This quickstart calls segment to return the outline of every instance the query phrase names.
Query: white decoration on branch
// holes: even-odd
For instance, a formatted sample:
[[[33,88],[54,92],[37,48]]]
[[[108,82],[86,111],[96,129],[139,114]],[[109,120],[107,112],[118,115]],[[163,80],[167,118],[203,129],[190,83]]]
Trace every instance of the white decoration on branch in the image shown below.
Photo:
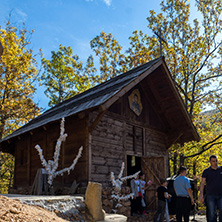
[[[114,212],[118,211],[116,209],[121,206],[120,201],[125,201],[129,199],[129,198],[133,198],[133,193],[131,193],[125,196],[120,196],[121,187],[124,181],[126,181],[128,179],[136,178],[140,171],[136,172],[135,174],[123,177],[122,178],[123,174],[125,165],[123,161],[122,164],[120,172],[116,180],[113,172],[111,172],[111,178],[112,184],[114,187],[115,191],[112,195],[111,197],[117,200],[118,202],[113,210],[113,212]]]
[[[56,172],[58,165],[61,147],[62,141],[63,143],[66,139],[68,135],[65,132],[64,123],[65,125],[65,120],[66,119],[62,118],[60,126],[60,135],[58,139],[56,144],[55,149],[53,160],[49,160],[47,164],[47,162],[44,157],[43,155],[43,151],[39,145],[36,145],[35,147],[39,154],[42,164],[45,168],[48,174],[48,181],[49,185],[52,185],[53,181],[54,178],[59,175],[63,175],[65,172],[69,172],[67,173],[70,174],[70,171],[73,170],[79,158],[81,157],[83,148],[82,145],[79,149],[78,153],[71,166]]]
[[[133,198],[133,193],[131,193],[125,196],[121,196],[113,194],[111,197],[120,201],[121,200],[125,200],[123,201],[130,199],[128,198]]]
[[[111,178],[112,184],[115,188],[116,191],[119,192],[121,191],[121,187],[124,181],[128,179],[136,178],[137,176],[140,172],[141,171],[136,172],[135,174],[124,177],[122,177],[125,166],[124,162],[122,162],[122,164],[120,172],[116,180],[113,172],[111,172]]]

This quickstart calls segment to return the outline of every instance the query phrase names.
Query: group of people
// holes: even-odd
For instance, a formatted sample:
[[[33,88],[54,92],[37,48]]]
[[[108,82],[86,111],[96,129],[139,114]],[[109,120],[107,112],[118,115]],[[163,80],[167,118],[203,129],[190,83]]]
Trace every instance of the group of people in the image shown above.
[[[216,155],[210,155],[210,166],[203,171],[200,186],[200,193],[199,198],[200,202],[206,204],[206,212],[207,222],[217,222],[217,212],[219,212],[219,222],[222,222],[222,166],[218,166],[218,159]],[[176,196],[176,222],[182,222],[182,218],[184,222],[188,222],[191,208],[191,206],[195,204],[190,182],[190,181],[186,176],[187,170],[185,166],[181,166],[179,170],[179,174],[174,181],[174,188]],[[138,214],[144,215],[142,214],[146,211],[146,198],[145,191],[151,183],[147,184],[144,179],[145,179],[145,174],[140,174],[140,179],[138,175],[138,177],[131,180],[131,189],[134,196],[131,202],[131,215]],[[167,222],[171,221],[170,220],[168,210],[168,200],[172,197],[168,192],[167,187],[168,183],[166,179],[160,179],[160,185],[157,190],[158,202],[158,208],[154,217],[153,222],[163,222],[165,217]],[[206,191],[204,195],[204,189],[206,186]],[[143,206],[143,199],[145,204]]]
[[[140,174],[136,174],[138,175],[133,179],[132,179],[130,183],[132,194],[133,192],[133,197],[131,200],[131,215],[137,215],[135,214],[145,215],[146,213],[146,204],[147,204],[145,192],[147,188],[151,185],[152,181],[145,182],[145,174],[141,173]]]

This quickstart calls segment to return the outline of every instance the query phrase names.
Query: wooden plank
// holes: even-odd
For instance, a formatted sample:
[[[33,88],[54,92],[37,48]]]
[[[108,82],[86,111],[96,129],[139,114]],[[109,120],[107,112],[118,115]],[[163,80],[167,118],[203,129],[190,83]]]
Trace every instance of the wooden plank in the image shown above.
[[[92,168],[91,170],[92,164],[92,137],[91,133],[87,134],[89,135],[89,139],[88,152],[88,180],[91,181],[92,177]]]
[[[146,151],[146,132],[144,127],[143,130],[143,140],[142,149],[143,147],[142,152],[143,150],[142,154],[145,155]]]
[[[92,146],[93,146],[93,150],[97,150],[100,151],[104,149],[107,149],[113,151],[117,151],[117,150],[121,151],[122,150],[123,152],[123,148],[122,144],[111,144],[106,141],[93,141]]]
[[[108,175],[102,174],[96,174],[92,173],[91,178],[92,176],[92,181],[97,182],[105,182],[110,181],[110,179]]]
[[[97,116],[95,120],[93,122],[89,127],[89,133],[93,133],[92,132],[96,126],[102,118],[106,112],[108,110],[103,110],[105,111],[100,112]]]
[[[106,162],[106,158],[105,157],[93,156],[93,164],[98,165],[104,165]],[[91,159],[91,163],[92,165],[92,161]]]
[[[109,106],[115,102],[127,92],[140,82],[146,77],[150,74],[162,64],[163,64],[163,60],[159,60],[158,62],[154,64],[146,71],[139,76],[134,80],[128,84],[128,85],[124,87],[114,96],[102,105],[102,110],[106,110]]]
[[[156,196],[154,196],[151,200],[151,202],[150,200],[147,206],[148,210],[149,208],[156,200]]]
[[[148,143],[151,145],[160,147],[164,149],[166,149],[166,144],[160,143],[156,141],[152,141],[152,140]]]
[[[105,138],[107,144],[112,144],[119,145],[122,141],[121,140],[119,141],[113,140],[115,139]],[[92,141],[93,145],[94,143],[94,141],[104,142],[104,138],[102,138],[98,136],[93,135],[92,138],[93,143]]]
[[[96,155],[101,157],[105,157],[109,156],[114,158],[115,159],[119,159],[120,156],[123,156],[123,152],[122,150],[110,151],[112,150],[107,150],[104,152],[103,153],[100,149],[100,153],[98,150],[97,154],[95,154],[95,150],[93,148],[93,154],[94,152],[93,156]]]
[[[101,166],[96,165],[92,165],[92,166],[91,170],[92,168],[92,174],[105,174],[106,175],[110,173],[110,167],[109,166],[105,166],[105,165],[101,167]]]
[[[143,161],[145,165],[153,175],[159,183],[160,184],[161,184],[159,178],[153,171],[146,163],[142,158],[142,162]]]

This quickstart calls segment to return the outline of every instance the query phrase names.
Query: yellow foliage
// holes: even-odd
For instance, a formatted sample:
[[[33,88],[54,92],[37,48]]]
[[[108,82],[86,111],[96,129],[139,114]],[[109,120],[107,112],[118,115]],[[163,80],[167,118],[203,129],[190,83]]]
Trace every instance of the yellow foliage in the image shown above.
[[[0,119],[0,139],[8,135],[21,126],[26,123],[39,114],[40,111],[37,105],[32,101],[33,94],[36,90],[33,84],[37,74],[35,55],[33,55],[32,50],[28,49],[29,42],[27,40],[28,31],[24,29],[19,30],[8,22],[5,29],[0,29],[0,41],[4,47],[4,51],[0,59],[0,112],[1,112]],[[1,168],[0,175],[0,192],[7,192],[8,187],[12,185],[13,180],[14,158],[10,155],[1,153],[0,158],[0,164]]]

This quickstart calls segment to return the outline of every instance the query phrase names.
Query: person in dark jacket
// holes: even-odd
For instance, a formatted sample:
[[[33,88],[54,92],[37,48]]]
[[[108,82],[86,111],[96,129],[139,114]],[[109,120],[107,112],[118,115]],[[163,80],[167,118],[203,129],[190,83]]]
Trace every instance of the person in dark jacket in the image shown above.
[[[161,178],[160,180],[161,186],[159,186],[157,190],[158,200],[158,208],[153,220],[155,222],[162,222],[164,219],[165,214],[166,210],[167,200],[168,199],[172,196],[168,193],[167,187],[168,183],[166,179]]]
[[[222,222],[222,166],[218,166],[218,159],[216,155],[211,155],[210,158],[210,167],[207,168],[203,171],[202,178],[200,186],[200,194],[199,198],[200,202],[204,203],[204,186],[206,182],[206,199],[205,199],[207,207],[207,221],[210,222],[216,222],[217,220],[217,209],[219,212],[219,221]]]

